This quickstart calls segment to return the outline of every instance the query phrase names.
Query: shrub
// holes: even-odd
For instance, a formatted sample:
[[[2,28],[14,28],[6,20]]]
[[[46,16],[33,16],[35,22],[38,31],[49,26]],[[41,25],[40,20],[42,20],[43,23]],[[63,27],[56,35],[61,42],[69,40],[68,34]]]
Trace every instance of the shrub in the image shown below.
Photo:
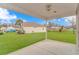
[[[23,30],[18,30],[17,33],[20,34],[25,34],[25,31]]]
[[[0,31],[0,35],[4,34],[2,33],[4,32]]]

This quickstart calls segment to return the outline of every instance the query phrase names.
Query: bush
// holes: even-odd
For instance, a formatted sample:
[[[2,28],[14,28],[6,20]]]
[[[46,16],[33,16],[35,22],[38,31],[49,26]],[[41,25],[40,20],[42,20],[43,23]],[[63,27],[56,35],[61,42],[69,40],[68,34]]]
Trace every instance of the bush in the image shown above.
[[[25,31],[23,30],[18,30],[17,33],[20,34],[25,34]]]
[[[3,33],[4,32],[0,31],[0,35],[3,35]]]

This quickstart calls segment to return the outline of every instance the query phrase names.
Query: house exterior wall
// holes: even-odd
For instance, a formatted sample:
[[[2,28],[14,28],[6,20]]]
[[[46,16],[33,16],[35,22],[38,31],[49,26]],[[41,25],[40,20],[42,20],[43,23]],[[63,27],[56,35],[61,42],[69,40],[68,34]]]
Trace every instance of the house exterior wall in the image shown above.
[[[25,32],[26,33],[30,33],[41,32],[46,32],[46,28],[44,27],[23,27],[23,28]]]
[[[5,32],[6,31],[6,27],[2,27],[1,30],[1,31]]]

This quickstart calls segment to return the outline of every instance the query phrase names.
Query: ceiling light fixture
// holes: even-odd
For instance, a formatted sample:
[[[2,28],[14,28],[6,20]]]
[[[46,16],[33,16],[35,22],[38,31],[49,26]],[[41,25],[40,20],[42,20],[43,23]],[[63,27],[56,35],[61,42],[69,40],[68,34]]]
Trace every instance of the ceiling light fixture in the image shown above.
[[[50,11],[51,10],[51,6],[53,6],[49,4],[47,5],[46,6],[47,11]]]

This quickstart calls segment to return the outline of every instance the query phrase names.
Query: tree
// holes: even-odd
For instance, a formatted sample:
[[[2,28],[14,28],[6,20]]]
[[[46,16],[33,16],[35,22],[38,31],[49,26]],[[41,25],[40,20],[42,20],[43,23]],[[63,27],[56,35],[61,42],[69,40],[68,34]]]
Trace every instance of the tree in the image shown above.
[[[20,19],[18,19],[17,18],[16,22],[15,26],[16,25],[21,28],[22,28],[22,23],[24,22]]]
[[[59,32],[62,32],[64,27],[65,26],[61,26],[61,29],[60,27]]]
[[[52,22],[48,22],[48,26],[50,27],[55,26],[55,27],[59,25],[57,24]]]
[[[71,23],[73,30],[73,35],[75,32],[75,27],[74,27],[76,24],[76,20],[75,22],[76,18],[75,17],[71,17],[71,19],[66,18],[67,21]]]
[[[2,27],[0,24],[0,29],[1,31],[1,27]]]
[[[3,33],[2,29],[1,31],[2,25],[0,25],[0,26],[0,35],[4,34]]]
[[[73,30],[73,35],[75,32],[75,28],[74,27],[75,25],[73,20],[69,20],[72,26]]]
[[[50,22],[48,22],[48,26],[51,27],[54,25]]]
[[[21,19],[17,19],[15,25],[18,26],[19,30],[18,29],[18,33],[24,33],[23,27],[22,23],[23,25],[23,21]]]

